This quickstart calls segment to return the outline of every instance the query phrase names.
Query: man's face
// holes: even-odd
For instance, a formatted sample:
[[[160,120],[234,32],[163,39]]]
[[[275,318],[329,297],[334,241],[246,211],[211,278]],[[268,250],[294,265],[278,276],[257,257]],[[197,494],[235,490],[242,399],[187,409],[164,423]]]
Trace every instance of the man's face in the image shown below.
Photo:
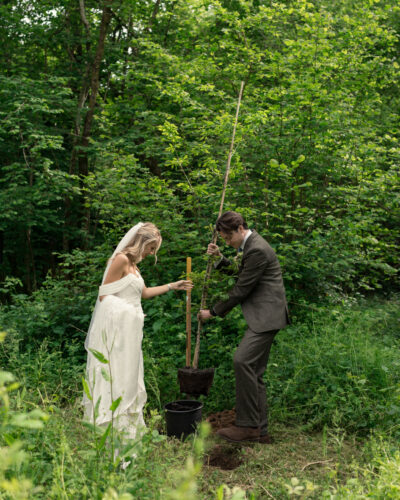
[[[220,237],[224,240],[227,245],[232,247],[236,249],[238,249],[243,241],[246,231],[243,227],[244,226],[239,226],[239,228],[235,231],[233,231],[229,233],[227,233],[223,231],[219,231],[219,233]]]

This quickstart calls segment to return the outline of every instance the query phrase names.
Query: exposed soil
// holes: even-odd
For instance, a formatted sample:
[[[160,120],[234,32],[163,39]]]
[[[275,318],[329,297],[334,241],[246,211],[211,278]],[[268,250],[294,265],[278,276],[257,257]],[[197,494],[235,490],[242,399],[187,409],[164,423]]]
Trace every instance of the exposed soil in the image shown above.
[[[235,421],[235,408],[214,413],[209,415],[206,420],[211,426],[213,434],[219,429],[233,425],[234,425]]]
[[[224,470],[232,470],[236,468],[241,464],[243,460],[240,455],[241,450],[240,447],[230,445],[226,444],[218,444],[213,447],[205,456],[205,464],[211,466],[220,468]]]
[[[204,369],[196,369],[188,367],[178,369],[178,379],[180,386],[180,392],[194,397],[198,396],[202,394],[207,396],[210,388],[212,384],[214,376],[214,368]]]
[[[243,462],[243,458],[240,456],[241,448],[233,444],[224,443],[215,445],[205,456],[205,464],[225,470],[232,470],[238,467]],[[209,415],[206,420],[210,423],[213,434],[219,429],[233,425],[235,422],[235,409],[218,412]]]

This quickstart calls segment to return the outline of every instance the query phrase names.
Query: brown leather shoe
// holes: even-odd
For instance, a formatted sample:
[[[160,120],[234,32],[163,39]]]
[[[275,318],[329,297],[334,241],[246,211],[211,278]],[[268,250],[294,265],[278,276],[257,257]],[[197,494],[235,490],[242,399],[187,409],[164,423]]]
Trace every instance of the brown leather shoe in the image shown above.
[[[218,430],[216,434],[227,441],[240,443],[241,442],[257,442],[260,438],[260,428],[241,427],[234,425],[229,427]]]
[[[271,444],[273,443],[273,439],[270,435],[266,434],[264,435],[260,435],[260,436],[257,441],[258,443],[265,444]]]

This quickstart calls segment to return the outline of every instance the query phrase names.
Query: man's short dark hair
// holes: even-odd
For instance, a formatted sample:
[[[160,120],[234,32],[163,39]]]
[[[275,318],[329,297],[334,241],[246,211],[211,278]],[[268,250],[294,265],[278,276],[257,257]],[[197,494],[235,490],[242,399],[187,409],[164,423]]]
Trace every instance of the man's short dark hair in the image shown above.
[[[236,212],[232,211],[228,211],[224,213],[217,219],[216,226],[217,231],[222,231],[228,234],[238,230],[239,226],[242,225],[244,229],[248,229],[247,224],[242,215]]]

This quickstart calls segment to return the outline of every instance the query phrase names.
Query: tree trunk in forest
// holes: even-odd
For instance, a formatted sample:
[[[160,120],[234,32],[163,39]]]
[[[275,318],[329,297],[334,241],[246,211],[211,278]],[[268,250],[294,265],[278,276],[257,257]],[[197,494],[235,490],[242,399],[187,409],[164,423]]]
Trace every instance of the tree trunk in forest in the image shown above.
[[[3,269],[4,255],[4,231],[0,231],[0,281],[4,281],[5,277],[5,273]]]
[[[29,226],[26,231],[26,251],[25,255],[26,269],[27,276],[26,285],[28,293],[36,290],[37,288],[36,273],[34,257],[32,245],[31,240],[31,229]]]
[[[104,0],[102,17],[100,26],[99,37],[94,60],[92,66],[90,88],[89,108],[86,114],[84,124],[82,135],[80,143],[80,147],[87,148],[89,145],[89,141],[91,134],[92,126],[100,80],[100,66],[103,58],[106,38],[112,16],[112,12],[111,8],[112,0]],[[88,152],[80,150],[79,153],[78,165],[79,163],[79,175],[83,177],[87,176],[89,171],[88,160]],[[85,237],[84,248],[87,244],[90,224],[90,209],[86,208],[84,216],[84,230]]]
[[[161,1],[162,0],[157,0],[155,3],[149,22],[147,29],[147,31],[151,31],[152,27],[158,13]]]
[[[107,33],[112,16],[111,5],[113,0],[104,0],[102,16],[99,33],[99,38],[93,63],[91,69],[89,108],[85,117],[83,130],[79,146],[82,148],[88,148],[89,142],[97,97],[99,87],[100,75],[100,67],[104,53],[105,41]],[[88,154],[84,151],[79,151],[79,174],[83,176],[88,176]]]
[[[88,147],[92,129],[92,125],[100,82],[100,67],[104,54],[106,38],[111,20],[113,15],[111,10],[112,0],[104,0],[98,40],[93,61],[93,62],[88,61],[79,96],[74,128],[75,135],[70,164],[70,174],[75,174],[75,169],[76,161],[78,161],[78,169],[79,175],[83,178],[87,176],[89,171],[89,166],[88,155],[84,148]],[[90,30],[89,25],[85,15],[83,0],[80,0],[79,5],[81,19],[87,33],[89,36]],[[66,198],[65,203],[65,228],[69,225],[69,221],[71,214],[71,199]],[[88,110],[85,116],[82,134],[80,124],[82,111],[88,96],[90,91]],[[88,208],[84,214],[84,218],[85,234],[89,231],[90,218]],[[64,229],[63,240],[63,247],[64,251],[68,251],[69,247],[69,237]]]

